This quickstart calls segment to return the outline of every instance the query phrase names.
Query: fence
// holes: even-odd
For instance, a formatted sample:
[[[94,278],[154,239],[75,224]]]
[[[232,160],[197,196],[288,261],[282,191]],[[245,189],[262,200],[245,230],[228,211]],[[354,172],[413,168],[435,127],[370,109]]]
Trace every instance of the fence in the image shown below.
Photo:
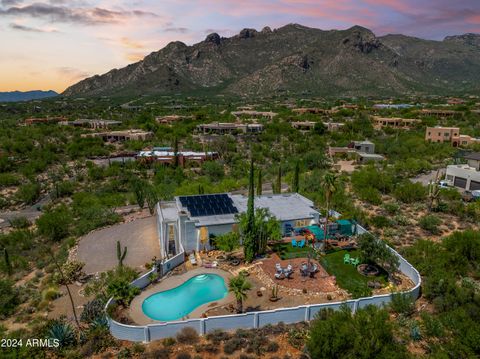
[[[252,312],[241,314],[212,317],[140,326],[125,325],[109,318],[110,333],[118,339],[141,342],[146,342],[174,336],[185,327],[193,327],[201,336],[216,329],[229,330],[240,328],[248,329],[261,327],[269,324],[274,325],[282,322],[288,324],[312,320],[321,309],[330,309],[337,310],[343,305],[348,306],[353,312],[368,305],[383,306],[389,303],[392,298],[392,294],[387,294],[355,299],[342,302],[327,303],[308,305],[264,311]],[[420,295],[421,277],[417,270],[397,252],[390,248],[398,258],[400,263],[399,270],[414,283],[414,287],[404,293],[410,295],[415,301]],[[152,271],[135,280],[132,284],[141,287]],[[171,266],[180,264],[180,257],[178,255],[168,260]],[[106,307],[113,302],[111,298]],[[359,226],[359,230],[367,231]]]

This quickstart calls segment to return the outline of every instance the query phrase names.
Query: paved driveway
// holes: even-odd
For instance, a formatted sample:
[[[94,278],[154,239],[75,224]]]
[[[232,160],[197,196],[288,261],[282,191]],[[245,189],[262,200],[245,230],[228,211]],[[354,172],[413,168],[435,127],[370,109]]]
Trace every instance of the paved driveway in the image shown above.
[[[77,252],[77,259],[85,263],[84,269],[86,273],[90,273],[106,271],[115,267],[118,263],[117,257],[116,242],[120,241],[122,248],[126,245],[128,249],[124,264],[135,268],[141,267],[155,256],[160,258],[160,252],[156,229],[156,220],[154,216],[152,217],[138,219],[128,223],[120,224],[96,231],[89,234],[80,239]]]

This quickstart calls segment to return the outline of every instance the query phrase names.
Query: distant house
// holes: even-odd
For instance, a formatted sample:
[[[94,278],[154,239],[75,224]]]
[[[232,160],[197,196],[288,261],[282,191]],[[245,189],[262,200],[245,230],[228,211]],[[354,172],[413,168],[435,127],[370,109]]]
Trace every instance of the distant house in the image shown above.
[[[408,104],[374,104],[373,107],[375,109],[406,109],[414,107],[414,105]]]
[[[376,161],[382,161],[386,158],[379,154],[375,154],[375,144],[369,141],[363,140],[365,141],[354,141],[350,143],[347,147],[329,147],[328,154],[333,157],[338,154],[353,154],[357,159],[358,163],[364,163]]]
[[[65,121],[59,122],[59,125],[63,125],[75,127],[87,127],[95,129],[105,129],[109,128],[113,126],[117,126],[122,124],[122,122],[118,121],[111,120],[93,119],[76,119],[78,120],[70,121]]]
[[[421,123],[421,120],[417,119],[409,119],[394,117],[387,117],[373,116],[372,120],[375,128],[378,129],[386,127],[389,127],[397,129],[409,129],[416,125],[417,123]]]
[[[253,123],[220,123],[216,122],[218,123],[201,124],[197,126],[197,132],[205,134],[215,134],[219,135],[230,134],[235,134],[239,133],[250,134],[259,133],[263,132],[264,128],[263,124]]]
[[[452,117],[458,114],[459,115],[463,115],[464,113],[460,111],[451,110],[439,109],[422,109],[418,111],[419,114],[425,116],[432,116],[442,118]]]
[[[245,110],[242,110],[238,111],[234,111],[230,113],[238,119],[245,116],[249,117],[262,118],[272,119],[279,114],[269,111],[265,111]]]
[[[106,142],[121,142],[133,140],[144,141],[153,138],[153,132],[136,129],[129,129],[131,130],[115,131],[105,132],[86,134],[82,134],[82,137],[95,137],[102,138]]]
[[[62,121],[66,121],[68,119],[64,117],[47,117],[45,118],[28,118],[24,120],[25,125],[29,125],[27,126],[38,124],[57,123]]]
[[[215,160],[219,157],[217,152],[206,152],[184,151],[180,151],[176,153],[170,148],[154,148],[149,151],[141,151],[136,155],[137,160],[145,162],[151,162],[160,163],[168,165],[173,165],[177,159],[180,166],[184,167],[188,165],[195,164],[200,165],[206,161],[211,160]]]
[[[310,121],[293,121],[295,122],[291,122],[292,127],[298,130],[303,131],[310,131],[314,129],[316,124],[320,122]],[[339,130],[340,128],[344,126],[344,123],[331,122],[321,122],[326,128],[327,130],[332,132],[335,131]]]
[[[160,124],[172,125],[172,124],[188,119],[192,119],[193,117],[194,116],[174,115],[167,115],[163,116],[157,116],[155,117],[155,121]]]
[[[480,139],[476,138],[466,135],[461,135],[459,127],[445,127],[438,126],[434,127],[426,127],[425,140],[431,142],[442,143],[447,142],[451,143],[453,147],[467,146],[473,143],[480,143]]]

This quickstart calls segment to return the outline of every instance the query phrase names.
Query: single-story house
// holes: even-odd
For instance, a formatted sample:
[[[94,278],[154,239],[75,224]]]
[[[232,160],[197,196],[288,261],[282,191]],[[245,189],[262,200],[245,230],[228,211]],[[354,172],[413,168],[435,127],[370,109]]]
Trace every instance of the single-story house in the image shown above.
[[[211,248],[210,239],[215,236],[238,230],[238,222],[237,215],[247,211],[248,197],[240,194],[221,193],[216,194],[181,196],[175,197],[173,201],[162,201],[156,205],[158,238],[160,242],[161,257],[165,258],[183,252],[189,252]],[[280,221],[282,230],[286,232],[288,226],[296,227],[305,226],[319,223],[320,215],[313,202],[297,193],[265,195],[255,196],[255,208],[266,208]]]

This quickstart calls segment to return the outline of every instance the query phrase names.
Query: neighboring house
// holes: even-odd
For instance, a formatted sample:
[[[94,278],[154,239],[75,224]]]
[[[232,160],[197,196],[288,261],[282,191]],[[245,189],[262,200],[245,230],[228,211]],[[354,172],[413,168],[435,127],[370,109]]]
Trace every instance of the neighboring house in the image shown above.
[[[432,116],[442,118],[452,117],[458,114],[462,115],[465,113],[458,111],[453,110],[435,109],[422,109],[418,111],[419,114],[425,116]]]
[[[469,166],[474,168],[478,171],[480,171],[480,152],[473,152],[465,155],[464,154],[464,159],[466,159]]]
[[[463,189],[472,191],[475,190],[480,190],[480,172],[478,169],[478,161],[477,163],[477,167],[473,167],[468,164],[455,165],[451,165],[447,166],[445,179],[451,184],[456,187]]]
[[[131,130],[115,131],[106,132],[87,134],[82,134],[82,137],[97,137],[101,138],[106,142],[122,142],[126,141],[135,140],[144,141],[153,138],[153,132],[140,130],[141,129],[129,129]]]
[[[200,165],[206,161],[210,160],[214,160],[218,159],[218,152],[206,152],[184,151],[180,151],[176,154],[171,148],[165,147],[167,148],[153,148],[152,150],[139,152],[137,156],[136,155],[137,160],[147,162],[153,162],[171,165],[175,163],[177,156],[178,160],[178,164],[183,167],[190,164],[195,164]]]
[[[243,195],[224,193],[218,194],[183,196],[175,197],[174,201],[163,201],[158,203],[156,208],[157,216],[157,227],[162,258],[184,252],[198,251],[204,248],[208,249],[212,247],[211,239],[215,236],[238,230],[237,214],[246,212],[248,197]],[[266,208],[280,221],[282,231],[286,231],[286,224],[296,227],[311,225],[319,222],[320,214],[312,201],[296,193],[288,194],[264,195],[255,197],[255,208]]]
[[[155,117],[155,121],[160,124],[172,125],[173,124],[177,122],[182,121],[188,119],[193,119],[193,116],[173,115],[166,115],[164,116],[157,116]]]
[[[397,129],[409,129],[422,121],[418,119],[409,119],[393,117],[392,118],[388,117],[373,116],[372,119],[374,128],[378,129],[386,127],[389,127]]]
[[[348,154],[352,154],[357,157],[357,161],[362,164],[373,161],[382,161],[385,159],[383,155],[375,154],[375,144],[369,141],[354,141],[350,143],[347,147],[330,147],[328,152],[331,157],[336,156],[335,155],[344,153]]]
[[[480,143],[480,139],[474,138],[470,136],[466,135],[461,135],[459,127],[445,127],[437,126],[435,127],[427,127],[426,129],[425,140],[429,142],[443,143],[447,142],[451,143],[453,147],[467,146],[473,143]]]
[[[28,118],[24,120],[25,125],[29,125],[27,126],[38,124],[57,123],[62,121],[66,121],[68,119],[64,117],[47,117],[45,118]]]
[[[408,104],[374,104],[373,107],[375,109],[406,109],[414,107],[414,105]]]
[[[259,118],[267,118],[271,120],[272,119],[276,116],[277,116],[277,113],[269,111],[263,111],[245,110],[242,110],[238,111],[234,111],[230,113],[237,118],[243,117],[245,116]]]
[[[292,127],[301,131],[308,131],[313,130],[318,122],[312,121],[296,121],[291,123]],[[343,125],[344,127],[344,123],[330,122],[322,122],[326,129],[331,132],[339,130]]]
[[[197,126],[196,131],[205,134],[216,134],[218,135],[243,133],[246,134],[259,133],[263,132],[264,128],[263,124],[253,123],[250,124],[246,123],[211,123],[207,124],[201,124]]]
[[[74,127],[89,127],[95,129],[105,129],[109,128],[113,126],[117,126],[122,124],[122,122],[118,121],[111,120],[91,119],[76,119],[78,120],[70,121],[65,121],[59,122],[59,125],[66,125]]]

